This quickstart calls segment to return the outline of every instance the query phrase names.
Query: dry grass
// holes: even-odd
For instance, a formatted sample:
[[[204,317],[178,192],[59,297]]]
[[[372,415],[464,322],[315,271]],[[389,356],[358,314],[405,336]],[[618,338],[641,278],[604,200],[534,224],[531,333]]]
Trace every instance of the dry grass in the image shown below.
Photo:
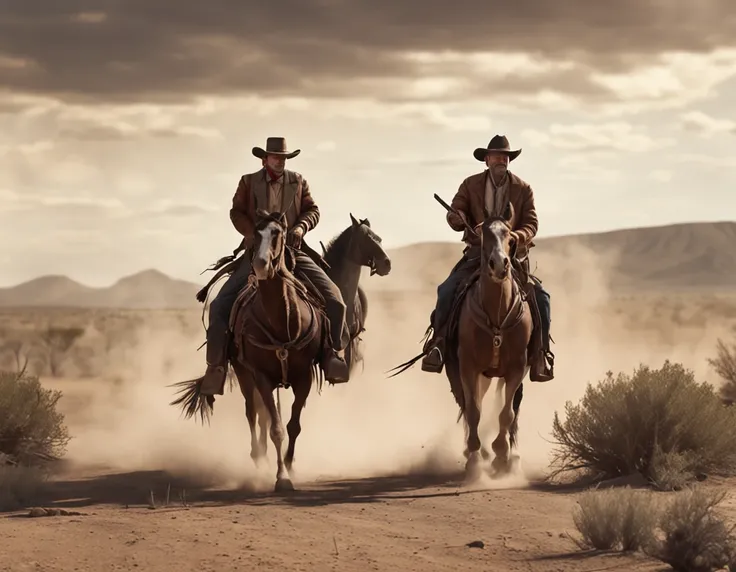
[[[579,404],[566,403],[564,423],[555,412],[552,433],[558,446],[553,458],[553,467],[556,473],[583,471],[599,479],[619,477],[639,473],[658,488],[665,490],[677,489],[700,474],[730,475],[736,471],[736,411],[723,405],[711,385],[696,382],[693,373],[680,365],[666,361],[660,370],[642,366],[631,375],[608,373],[606,378],[594,386],[589,384]]]
[[[583,493],[573,514],[573,520],[576,528],[581,535],[581,539],[574,539],[580,548],[586,549],[635,551],[651,545],[654,541],[654,530],[657,523],[654,499],[650,492],[635,491],[627,487],[623,489],[593,490]]]
[[[711,572],[728,566],[733,570],[736,563],[736,538],[732,535],[733,527],[728,525],[715,509],[725,498],[725,492],[699,487],[677,493],[665,504],[655,497],[659,494],[648,491],[634,491],[629,488],[587,491],[581,495],[578,506],[573,514],[574,524],[581,537],[574,540],[581,549],[640,551],[669,565],[677,572]]]
[[[708,490],[697,488],[677,494],[669,506],[662,512],[659,525],[663,538],[654,544],[647,550],[648,554],[668,564],[677,572],[709,572],[722,569],[726,566],[733,570],[736,563],[736,539],[732,534],[733,528],[714,510],[725,498],[725,491]]]

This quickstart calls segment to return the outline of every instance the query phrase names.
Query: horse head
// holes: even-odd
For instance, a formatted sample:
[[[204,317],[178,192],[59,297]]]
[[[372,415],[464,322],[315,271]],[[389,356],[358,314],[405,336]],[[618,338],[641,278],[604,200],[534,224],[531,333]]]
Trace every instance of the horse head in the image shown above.
[[[273,279],[279,271],[286,267],[284,257],[286,241],[287,222],[285,214],[277,212],[271,213],[258,208],[253,253],[252,266],[255,276],[259,281]]]
[[[516,255],[516,242],[511,233],[511,223],[514,217],[514,210],[512,204],[508,202],[502,216],[488,216],[476,229],[481,238],[481,267],[494,282],[502,282],[510,277],[511,259]]]
[[[385,276],[389,274],[391,270],[391,259],[382,247],[382,239],[372,230],[368,219],[357,220],[351,213],[350,216],[352,224],[351,228],[350,247],[349,255],[352,260],[359,265],[368,267],[371,271],[371,275],[377,274],[380,276]]]

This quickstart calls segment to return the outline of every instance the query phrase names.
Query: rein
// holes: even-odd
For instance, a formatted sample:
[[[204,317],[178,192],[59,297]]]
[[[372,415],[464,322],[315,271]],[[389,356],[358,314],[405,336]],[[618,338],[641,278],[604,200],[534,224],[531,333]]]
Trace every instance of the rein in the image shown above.
[[[257,338],[257,332],[247,334],[246,338],[250,344],[261,349],[274,351],[281,367],[281,387],[287,387],[288,373],[288,358],[290,350],[297,351],[304,349],[313,341],[317,331],[317,319],[315,307],[310,303],[306,303],[310,313],[310,321],[308,327],[303,330],[301,334],[295,338],[280,342],[263,321],[253,320],[254,324],[267,339],[266,343]],[[249,277],[250,286],[257,290],[258,284],[254,274]],[[281,273],[281,277],[288,285],[295,286],[295,281]]]
[[[524,314],[524,306],[525,296],[521,291],[517,282],[514,278],[513,269],[510,269],[505,280],[511,280],[511,303],[505,315],[502,319],[500,309],[504,293],[501,282],[498,303],[498,320],[493,322],[483,306],[483,283],[480,276],[472,293],[467,297],[471,316],[475,324],[491,336],[493,340],[492,345],[491,367],[498,368],[500,359],[500,348],[503,342],[504,334],[512,330],[522,322]],[[495,217],[490,221],[497,220],[504,220],[500,217]]]

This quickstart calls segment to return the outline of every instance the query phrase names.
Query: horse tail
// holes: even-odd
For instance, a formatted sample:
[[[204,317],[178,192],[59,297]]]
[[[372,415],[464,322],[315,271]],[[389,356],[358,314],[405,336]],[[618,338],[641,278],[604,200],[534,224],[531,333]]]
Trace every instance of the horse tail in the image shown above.
[[[169,386],[181,388],[177,392],[180,396],[168,404],[174,406],[178,406],[186,419],[192,418],[197,414],[204,425],[204,422],[209,423],[214,410],[214,396],[201,394],[202,377],[195,379],[179,382]]]
[[[518,423],[520,412],[520,408],[523,397],[523,381],[517,389],[513,398],[512,408],[514,413],[514,418],[509,430],[509,439],[511,448],[517,448],[518,444],[518,439],[517,435],[518,429]]]

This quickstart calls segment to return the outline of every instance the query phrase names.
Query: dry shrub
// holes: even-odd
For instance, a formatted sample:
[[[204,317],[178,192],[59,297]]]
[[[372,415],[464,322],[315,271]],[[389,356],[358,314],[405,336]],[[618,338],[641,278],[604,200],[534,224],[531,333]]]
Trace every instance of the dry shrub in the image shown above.
[[[736,563],[736,538],[732,535],[733,527],[729,527],[713,509],[725,499],[725,492],[698,488],[678,493],[668,507],[662,512],[659,523],[663,538],[652,545],[646,552],[650,555],[668,564],[677,572],[709,572],[722,569],[726,566],[733,570]]]
[[[64,416],[55,408],[62,395],[60,391],[46,389],[42,387],[38,378],[21,373],[0,372],[0,454],[4,454],[12,463],[27,466],[38,465],[44,461],[57,460],[64,454],[70,438],[64,422]]]
[[[566,418],[564,423],[555,412],[552,432],[557,445],[552,464],[556,474],[583,471],[598,479],[611,478],[639,473],[657,487],[666,490],[680,487],[697,475],[704,473],[730,475],[736,471],[736,409],[724,407],[711,385],[696,382],[693,373],[682,366],[666,361],[661,369],[651,369],[643,364],[630,375],[608,373],[606,379],[594,386],[589,384],[581,402],[575,406],[569,401],[565,407]]]
[[[635,551],[651,545],[654,541],[654,532],[657,522],[654,500],[650,492],[638,492],[628,488],[623,489],[593,490],[581,494],[573,518],[575,526],[582,538],[574,539],[580,548],[603,550],[620,549],[626,551]]]
[[[714,368],[716,372],[722,379],[722,383],[719,391],[722,401],[729,405],[736,403],[736,344],[729,347],[720,339],[718,339],[717,346],[717,358],[708,358],[708,363]]]
[[[70,438],[62,414],[55,409],[62,392],[42,388],[39,378],[22,373],[0,372],[0,510],[14,509],[31,502],[45,482],[51,467],[49,463],[59,459],[64,453]]]

